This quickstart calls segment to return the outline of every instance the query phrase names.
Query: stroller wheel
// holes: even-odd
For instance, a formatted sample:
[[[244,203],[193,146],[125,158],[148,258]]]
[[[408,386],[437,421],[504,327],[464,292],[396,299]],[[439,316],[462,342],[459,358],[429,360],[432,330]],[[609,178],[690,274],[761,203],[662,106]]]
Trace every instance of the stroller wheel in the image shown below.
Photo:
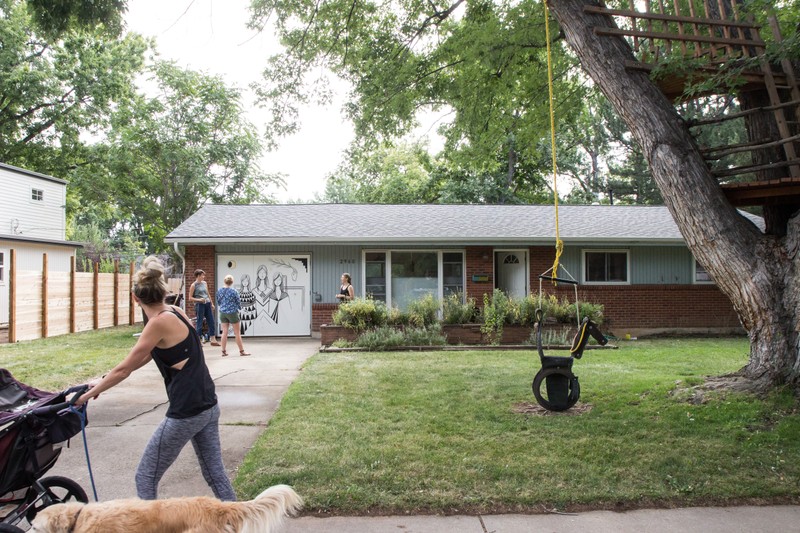
[[[0,533],[24,533],[24,530],[18,527],[14,526],[10,524],[2,523],[0,523]]]
[[[44,493],[38,494],[35,489],[31,487],[29,499],[32,503],[26,514],[27,522],[32,522],[38,512],[48,506],[61,503],[73,502],[88,503],[88,498],[82,487],[76,482],[69,478],[58,476],[52,476],[40,479],[38,483],[45,489]]]

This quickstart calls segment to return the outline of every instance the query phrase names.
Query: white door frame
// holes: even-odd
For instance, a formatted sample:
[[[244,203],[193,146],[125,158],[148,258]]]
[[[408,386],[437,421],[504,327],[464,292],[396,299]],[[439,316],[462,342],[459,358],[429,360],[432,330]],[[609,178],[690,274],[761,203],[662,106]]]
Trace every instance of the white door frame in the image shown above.
[[[495,249],[494,252],[495,276],[495,288],[499,288],[500,274],[500,269],[502,268],[502,264],[499,260],[501,256],[511,253],[518,255],[523,263],[524,269],[524,277],[522,291],[522,296],[527,296],[530,292],[530,271],[529,250],[525,249]]]

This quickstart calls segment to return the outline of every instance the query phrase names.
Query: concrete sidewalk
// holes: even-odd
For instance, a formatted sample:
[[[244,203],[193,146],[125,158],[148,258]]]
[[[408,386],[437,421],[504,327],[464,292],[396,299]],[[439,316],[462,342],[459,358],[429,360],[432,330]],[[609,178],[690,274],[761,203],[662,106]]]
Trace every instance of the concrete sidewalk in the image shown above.
[[[622,513],[599,511],[576,514],[449,516],[332,517],[328,518],[304,517],[288,520],[285,533],[491,533],[567,532],[584,531],[595,533],[627,532],[648,533],[685,532],[689,533],[776,532],[800,531],[800,506],[689,508],[665,510],[641,510]],[[219,347],[205,346],[206,361],[216,384],[222,414],[220,427],[224,461],[231,478],[235,477],[236,469],[279,405],[281,398],[307,358],[319,351],[319,340],[306,338],[246,339],[246,348],[254,355],[244,358],[233,354],[223,358]],[[89,405],[88,446],[99,500],[135,497],[134,473],[144,447],[166,410],[166,396],[160,375],[154,364],[149,364]],[[160,484],[159,498],[212,494],[201,475],[191,446],[187,446]],[[81,484],[93,500],[82,440],[78,436],[62,454],[56,465],[47,475],[66,475]]]

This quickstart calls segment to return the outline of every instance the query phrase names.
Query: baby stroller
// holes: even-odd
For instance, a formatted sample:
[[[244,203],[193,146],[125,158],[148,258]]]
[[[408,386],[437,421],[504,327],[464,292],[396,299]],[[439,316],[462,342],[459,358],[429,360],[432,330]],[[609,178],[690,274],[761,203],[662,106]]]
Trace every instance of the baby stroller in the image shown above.
[[[0,532],[22,532],[22,528],[15,526],[25,519],[30,523],[39,511],[48,506],[69,501],[88,502],[87,495],[80,485],[69,478],[59,476],[41,477],[54,466],[66,441],[81,431],[81,415],[69,409],[81,394],[89,388],[84,384],[59,393],[52,393],[41,391],[17,381],[6,368],[0,371]],[[85,406],[80,409],[85,415]]]

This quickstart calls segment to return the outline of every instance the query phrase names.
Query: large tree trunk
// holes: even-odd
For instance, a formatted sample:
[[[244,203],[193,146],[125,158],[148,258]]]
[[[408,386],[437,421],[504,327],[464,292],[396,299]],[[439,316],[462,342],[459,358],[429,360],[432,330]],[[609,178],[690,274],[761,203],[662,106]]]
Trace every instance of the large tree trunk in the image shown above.
[[[708,169],[688,129],[671,104],[644,72],[625,70],[624,61],[635,59],[629,45],[621,38],[594,35],[592,27],[615,27],[611,17],[583,13],[583,5],[598,5],[590,0],[548,0],[548,5],[560,24],[568,42],[577,55],[583,67],[608,98],[630,129],[647,160],[656,183],[689,248],[699,262],[704,265],[722,291],[729,297],[750,337],[750,361],[743,371],[758,391],[766,391],[779,384],[800,385],[800,355],[798,309],[800,301],[800,280],[798,276],[798,249],[800,245],[800,217],[797,213],[789,220],[785,236],[765,235],[732,207]]]

